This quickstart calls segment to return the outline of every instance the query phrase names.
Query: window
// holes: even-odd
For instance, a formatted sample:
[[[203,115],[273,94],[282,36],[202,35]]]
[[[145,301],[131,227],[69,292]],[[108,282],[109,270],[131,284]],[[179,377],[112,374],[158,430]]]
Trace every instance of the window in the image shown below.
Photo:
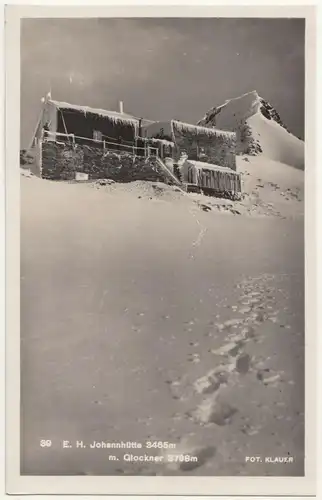
[[[198,153],[198,158],[201,159],[205,159],[207,156],[206,151],[204,147],[200,147]]]
[[[93,133],[93,139],[96,141],[102,141],[102,133],[100,131],[94,130]]]

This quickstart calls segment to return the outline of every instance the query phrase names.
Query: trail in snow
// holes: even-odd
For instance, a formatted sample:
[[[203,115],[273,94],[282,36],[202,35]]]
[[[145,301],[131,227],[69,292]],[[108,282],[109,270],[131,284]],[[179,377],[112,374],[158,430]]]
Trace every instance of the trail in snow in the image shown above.
[[[202,240],[206,232],[206,227],[201,225],[200,221],[199,221],[195,215],[191,213],[194,216],[197,223],[200,228],[200,231],[197,238],[192,244],[192,246],[200,246]]]

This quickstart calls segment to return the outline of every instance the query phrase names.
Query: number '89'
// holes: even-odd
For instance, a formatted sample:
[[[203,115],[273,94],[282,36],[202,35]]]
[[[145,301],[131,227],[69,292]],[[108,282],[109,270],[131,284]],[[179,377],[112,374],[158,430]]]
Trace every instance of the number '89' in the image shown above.
[[[40,442],[40,446],[43,447],[51,447],[52,443],[52,441],[50,440],[41,440]]]

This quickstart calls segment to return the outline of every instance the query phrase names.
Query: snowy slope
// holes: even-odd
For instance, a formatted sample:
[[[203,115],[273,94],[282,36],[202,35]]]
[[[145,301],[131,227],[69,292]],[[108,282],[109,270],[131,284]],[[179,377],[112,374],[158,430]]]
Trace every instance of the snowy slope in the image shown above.
[[[262,154],[269,159],[289,165],[299,169],[304,169],[304,142],[296,137],[288,131],[277,112],[269,103],[259,96],[255,90],[239,97],[227,101],[222,105],[211,109],[198,124],[203,126],[214,127],[226,130],[236,131],[238,140],[238,152],[241,154],[248,154],[253,155]]]
[[[273,120],[269,120],[260,113],[257,113],[248,119],[248,123],[250,126],[256,139],[260,144],[264,155],[271,159],[300,169],[304,169],[304,142],[291,134]]]
[[[293,219],[304,216],[304,172],[289,165],[281,162],[270,159],[262,155],[256,156],[238,156],[237,167],[242,176],[242,190],[244,195],[241,203],[248,214],[253,215],[261,213],[267,215],[274,215]]]
[[[152,195],[160,190],[141,182],[141,192],[135,191],[135,183],[94,186],[50,181],[23,176],[21,180],[21,397],[24,410],[21,435],[23,451],[21,473],[34,475],[169,476],[269,476],[273,474],[295,477],[304,474],[304,256],[303,220],[292,221],[267,217],[234,216],[228,211],[203,211],[188,197],[180,194],[166,186],[168,197]],[[174,463],[176,470],[168,469],[173,463],[125,462],[124,453],[144,454],[145,450],[113,449],[117,460],[106,460],[108,450],[90,449],[92,441],[129,442],[135,440],[140,443],[156,440],[175,444],[174,453],[202,457],[197,463]],[[60,445],[45,459],[38,442],[47,435],[56,444],[66,435],[72,444],[81,439],[86,447],[79,452],[75,445],[66,452]],[[263,175],[287,185],[303,172],[287,166],[281,175],[279,166],[267,161]],[[246,463],[245,456],[256,456],[260,452],[265,456],[295,456],[295,462],[275,465],[267,462]],[[238,161],[256,174],[247,177],[247,183],[263,177],[256,162],[265,158],[239,156]],[[163,457],[169,450],[154,450],[146,454]],[[249,207],[260,210],[254,194],[255,203],[249,201]],[[286,199],[287,204],[301,203]]]

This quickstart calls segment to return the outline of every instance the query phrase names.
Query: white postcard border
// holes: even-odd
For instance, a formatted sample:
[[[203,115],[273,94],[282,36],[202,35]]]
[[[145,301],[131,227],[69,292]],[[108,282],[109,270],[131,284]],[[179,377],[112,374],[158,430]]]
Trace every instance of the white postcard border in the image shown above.
[[[315,494],[316,431],[316,356],[317,340],[316,317],[316,254],[315,250],[316,204],[315,196],[316,162],[315,156],[316,36],[315,6],[204,6],[200,7],[166,6],[95,7],[83,6],[12,6],[6,7],[6,44],[5,49],[6,71],[6,243],[6,391],[6,491],[11,494],[150,495],[178,495],[239,496],[244,495],[269,496],[278,495],[303,496]],[[125,17],[306,17],[306,116],[305,145],[306,159],[305,188],[305,207],[306,311],[305,318],[306,330],[305,377],[306,399],[305,403],[306,455],[305,477],[154,477],[109,477],[24,476],[20,476],[20,401],[19,397],[20,379],[20,183],[19,165],[20,133],[18,125],[20,121],[20,18],[25,17],[115,17]]]

